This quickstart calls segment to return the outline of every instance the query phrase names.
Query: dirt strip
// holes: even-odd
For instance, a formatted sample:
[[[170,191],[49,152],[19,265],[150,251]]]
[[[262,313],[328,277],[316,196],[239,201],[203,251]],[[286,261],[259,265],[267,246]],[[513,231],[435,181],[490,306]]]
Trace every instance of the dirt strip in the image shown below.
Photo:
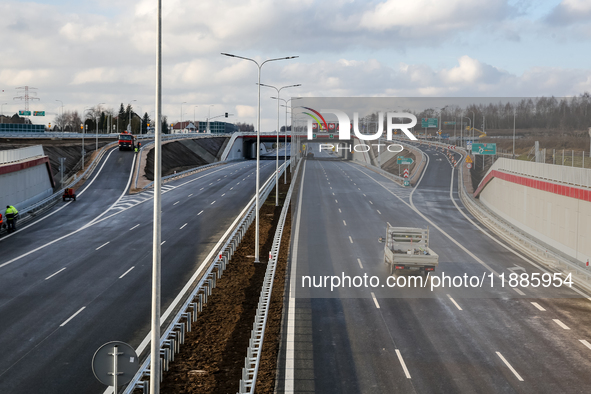
[[[280,207],[275,207],[275,195],[273,191],[260,209],[260,251],[261,263],[254,265],[254,222],[249,229],[223,275],[193,327],[179,353],[164,376],[160,393],[167,394],[206,393],[237,393],[251,331],[267,264],[267,257],[271,248],[277,222],[281,213],[282,205],[289,186],[280,181]],[[286,269],[290,238],[291,222],[291,215],[288,213],[284,228],[266,330],[262,358],[257,381],[257,392],[273,392],[277,359]]]

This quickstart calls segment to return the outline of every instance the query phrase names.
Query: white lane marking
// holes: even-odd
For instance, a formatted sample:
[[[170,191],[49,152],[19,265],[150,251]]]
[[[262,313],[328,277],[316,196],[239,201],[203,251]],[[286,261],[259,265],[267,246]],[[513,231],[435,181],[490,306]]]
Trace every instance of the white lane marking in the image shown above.
[[[216,201],[215,200],[209,205],[213,205]]]
[[[119,279],[123,278],[126,275],[136,267],[134,266],[133,266],[129,269],[119,277]]]
[[[225,193],[221,195],[222,197],[225,196],[226,193]]]
[[[377,309],[380,309],[380,306],[376,297],[374,293],[372,292],[371,291],[371,295],[374,303]]]
[[[189,194],[188,197],[190,197],[194,194]]]
[[[95,249],[96,250],[98,250],[110,243],[110,242],[111,241],[107,242],[104,244]]]
[[[531,302],[531,304],[535,306],[538,310],[542,311],[546,311],[542,306],[535,302]]]
[[[353,241],[350,235],[349,237],[350,243],[353,243]]]
[[[395,349],[395,351],[398,357],[400,363],[403,369],[406,376],[406,378],[411,379],[411,375],[410,375],[405,363],[399,350],[400,349]]]
[[[188,223],[185,223],[184,225],[179,228],[182,229],[186,226],[187,226]]]
[[[335,199],[335,203],[338,203],[338,200]]]
[[[332,187],[329,188],[332,190]]]
[[[342,213],[341,209],[339,207],[339,212]]]
[[[217,180],[218,181],[222,180],[221,179],[221,178]]]
[[[500,352],[497,351],[496,353],[501,359],[504,363],[513,373],[518,379],[519,381],[523,381],[522,377],[517,373],[517,372],[509,363],[503,356]]]
[[[62,327],[66,325],[69,322],[77,315],[85,309],[87,307],[83,307],[80,309],[65,321],[59,326]]]
[[[232,187],[228,190],[233,190],[234,187]]]
[[[141,225],[139,224],[137,224],[137,225],[129,229],[129,231],[130,231],[138,227],[139,226]]]
[[[203,186],[200,190],[199,188],[200,191],[204,189]]]
[[[519,289],[517,288],[513,288],[514,291],[523,296],[525,296],[525,293]]]
[[[362,196],[367,197],[365,193],[362,194],[364,195]]]
[[[51,275],[44,279],[47,280],[58,274],[66,269],[66,267],[63,268]]]
[[[204,210],[200,211],[197,215],[198,216],[205,211],[202,211]]]
[[[343,222],[344,226],[348,226],[347,225],[344,219]]]
[[[358,258],[357,260],[359,265],[362,270],[363,268],[363,266],[361,260]]]
[[[212,183],[208,184],[210,185],[214,184]]]
[[[372,205],[373,205],[373,202],[371,201],[368,202]]]
[[[378,209],[377,211],[379,215],[380,214],[381,216],[381,213]]]
[[[392,227],[392,225],[388,222],[386,222],[388,226]]]
[[[570,330],[571,329],[558,319],[552,319],[554,322],[562,328],[566,330]]]
[[[285,381],[284,392],[288,394],[294,393],[294,378],[295,344],[295,320],[296,316],[295,309],[295,294],[297,287],[296,280],[290,280],[289,298],[287,314],[288,323],[287,324],[286,348],[285,375]],[[290,278],[296,278],[298,257],[298,251],[300,227],[300,222],[302,214],[302,207],[304,183],[307,162],[304,161],[300,188],[296,223],[294,233],[294,239]]]
[[[239,185],[241,183],[239,182],[236,184]]]
[[[335,194],[333,191],[332,195],[334,196]]]
[[[178,201],[174,203],[173,206],[178,204],[180,201]]]
[[[166,241],[167,240],[163,241],[161,243],[162,246]]]
[[[450,295],[451,294],[447,294],[447,296],[451,301],[457,308],[458,310],[462,311],[462,309],[458,304]]]
[[[357,189],[361,191],[361,189],[359,188]]]
[[[578,340],[583,344],[588,348],[591,349],[591,344],[586,340]]]

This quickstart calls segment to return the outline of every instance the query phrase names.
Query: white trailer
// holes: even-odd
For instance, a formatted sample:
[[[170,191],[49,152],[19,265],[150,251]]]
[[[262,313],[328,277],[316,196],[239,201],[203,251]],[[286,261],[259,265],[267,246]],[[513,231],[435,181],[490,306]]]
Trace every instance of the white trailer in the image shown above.
[[[434,251],[429,248],[429,230],[427,229],[404,227],[393,227],[388,225],[385,239],[379,239],[385,243],[384,263],[390,266],[390,274],[393,274],[395,270],[420,272],[422,274],[428,271],[434,271],[438,264],[438,256]]]

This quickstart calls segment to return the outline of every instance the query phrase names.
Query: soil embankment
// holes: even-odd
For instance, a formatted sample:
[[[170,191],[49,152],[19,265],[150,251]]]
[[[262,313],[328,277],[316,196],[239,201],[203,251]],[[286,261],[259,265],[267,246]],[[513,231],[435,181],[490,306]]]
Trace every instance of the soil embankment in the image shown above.
[[[212,163],[220,160],[221,155],[226,144],[227,137],[213,137],[211,138],[203,138],[189,139],[169,142],[162,145],[162,176],[166,176],[178,172]],[[147,154],[146,164],[144,168],[145,176],[148,180],[153,181],[154,177],[153,171],[154,167],[154,150],[152,148]]]

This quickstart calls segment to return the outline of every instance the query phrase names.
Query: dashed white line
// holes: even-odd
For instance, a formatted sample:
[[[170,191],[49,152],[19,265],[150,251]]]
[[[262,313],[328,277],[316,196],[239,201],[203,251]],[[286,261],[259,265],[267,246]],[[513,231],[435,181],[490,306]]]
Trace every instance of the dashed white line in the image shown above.
[[[519,289],[517,288],[513,288],[514,291],[523,296],[525,296],[525,293]]]
[[[377,211],[379,215],[380,214],[381,216],[381,213],[378,209]]]
[[[335,194],[333,191],[332,195],[334,196]]]
[[[349,237],[350,243],[353,243],[353,241],[350,235]]]
[[[522,377],[516,372],[516,371],[503,356],[500,352],[497,351],[496,353],[501,359],[504,363],[513,373],[518,379],[519,381],[523,381]]]
[[[538,310],[542,311],[546,311],[542,306],[535,302],[531,302],[531,304],[535,306]]]
[[[167,240],[163,241],[161,243],[162,246],[166,241]]]
[[[110,243],[110,242],[111,241],[107,242],[104,244],[95,249],[96,250],[98,250]]]
[[[342,213],[341,209],[339,207],[339,213]]]
[[[371,295],[375,305],[377,309],[380,309],[380,306],[374,293],[372,292],[371,291]]]
[[[179,229],[183,229],[186,225],[187,226],[188,223],[185,223],[184,225],[179,228]]]
[[[174,203],[173,206],[178,204],[180,201],[178,201]]]
[[[232,187],[228,190],[233,190],[234,187]]]
[[[457,308],[458,310],[462,311],[462,309],[452,297],[448,294],[447,295],[447,296]]]
[[[126,275],[136,267],[134,266],[133,266],[129,269],[119,277],[119,279],[123,278]]]
[[[137,225],[129,229],[129,231],[130,231],[138,227],[139,226],[141,225],[139,224],[137,224]]]
[[[363,268],[363,266],[361,260],[358,258],[357,260],[359,265],[362,270]]]
[[[362,194],[364,195],[362,196],[367,197],[365,193]]]
[[[189,194],[188,197],[190,197],[194,194]]]
[[[200,189],[198,190],[203,190],[204,188],[203,187]]]
[[[214,184],[212,183],[208,184],[210,185]]]
[[[241,183],[239,182],[236,184],[239,185]]]
[[[344,219],[343,222],[344,226],[348,226],[347,225]]]
[[[368,202],[372,205],[373,205],[373,202],[371,201]]]
[[[591,344],[586,340],[578,340],[583,344],[588,348],[591,349]]]
[[[335,203],[338,203],[338,200],[335,199]]]
[[[222,197],[225,196],[226,193],[225,193],[221,195]]]
[[[202,211],[204,210],[200,211],[197,215],[198,216],[205,211]]]
[[[570,330],[571,329],[558,319],[553,319],[554,322],[562,328],[566,330]]]
[[[213,205],[216,201],[215,199],[210,205]]]
[[[67,268],[65,267],[63,268],[51,275],[44,279],[47,280],[58,274]]]
[[[388,226],[392,227],[392,225],[388,222],[386,222]]]
[[[70,321],[77,315],[85,309],[85,307],[83,307],[80,309],[69,318],[60,325],[60,327],[62,327],[64,326]]]
[[[405,363],[399,350],[400,349],[395,349],[395,351],[398,357],[400,363],[404,371],[405,375],[408,379],[411,379],[411,377]]]

